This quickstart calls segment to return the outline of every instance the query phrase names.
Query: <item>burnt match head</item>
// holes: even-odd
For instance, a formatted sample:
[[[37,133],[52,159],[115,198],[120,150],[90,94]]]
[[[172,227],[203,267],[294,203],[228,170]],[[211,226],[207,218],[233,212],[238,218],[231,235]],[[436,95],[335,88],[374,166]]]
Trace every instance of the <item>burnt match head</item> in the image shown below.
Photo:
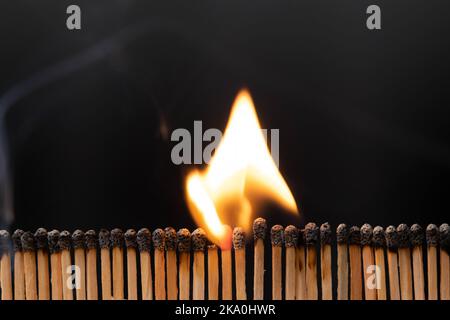
[[[125,243],[127,248],[137,248],[137,235],[135,230],[133,229],[128,229],[125,233],[124,237],[125,239]]]
[[[154,247],[157,250],[164,250],[165,246],[165,233],[162,229],[158,228],[159,229],[154,230],[152,235],[152,239]]]
[[[96,232],[93,230],[87,230],[85,234],[85,245],[87,249],[96,249],[97,247],[98,240]]]
[[[398,245],[398,238],[397,231],[395,227],[391,225],[392,226],[388,226],[385,231],[386,243],[388,249],[393,250],[397,249]]]
[[[271,229],[271,240],[272,246],[282,247],[284,240],[284,230],[282,226],[280,225],[274,225]]]
[[[13,248],[15,252],[17,252],[22,251],[22,247],[21,238],[24,232],[23,230],[19,229],[17,229],[13,234],[11,238],[12,238]]]
[[[305,244],[308,245],[312,245],[316,244],[319,238],[319,229],[315,223],[311,222],[305,226],[304,235]]]
[[[424,238],[424,233],[422,227],[418,224],[413,224],[410,229],[410,241],[413,246],[420,246],[423,244]]]
[[[83,231],[78,229],[72,233],[72,240],[73,248],[76,249],[84,249],[85,245],[85,235]]]
[[[150,252],[151,250],[151,240],[152,236],[150,230],[146,228],[143,228],[139,230],[137,234],[137,240],[138,248],[140,252]]]
[[[337,228],[336,233],[337,239],[337,243],[342,244],[347,244],[348,242],[349,232],[348,228],[346,224],[340,224]]]
[[[23,251],[34,251],[36,247],[35,242],[35,238],[32,232],[27,231],[26,233],[25,231],[21,237],[21,239],[22,247]]]
[[[427,245],[430,246],[437,246],[439,243],[439,231],[438,227],[434,224],[429,224],[426,229],[426,237]]]
[[[122,248],[123,247],[124,239],[124,234],[122,230],[118,228],[114,228],[116,229],[111,230],[110,236],[111,246],[114,247],[118,247]]]
[[[38,228],[35,233],[34,235],[35,239],[36,247],[39,251],[39,249],[46,250],[48,247],[48,233],[46,229],[44,228]]]
[[[50,231],[47,236],[49,251],[51,254],[54,253],[59,252],[60,250],[58,243],[60,235],[60,233],[57,229]]]
[[[397,228],[398,246],[401,247],[409,247],[410,245],[410,228],[405,224],[400,224]]]
[[[4,230],[0,230],[0,254],[2,255],[5,253],[9,252],[10,242],[10,235],[8,231]]]
[[[267,224],[266,220],[260,217],[256,219],[255,219],[253,223],[253,235],[255,242],[257,239],[261,239],[264,240],[266,236],[267,228]]]
[[[325,223],[323,223],[320,227],[320,241],[322,245],[327,245],[331,244],[332,240],[332,233],[330,224],[327,222]]]
[[[70,250],[71,242],[71,236],[69,232],[65,230],[61,232],[59,237],[58,246],[61,250]]]
[[[106,249],[110,247],[110,232],[106,229],[101,229],[99,232],[99,245],[101,249]]]
[[[183,229],[178,230],[177,235],[177,241],[178,251],[181,252],[190,252],[191,244],[191,235],[189,230],[185,228],[181,228]]]
[[[361,236],[361,245],[365,246],[366,245],[370,245],[372,241],[373,235],[373,229],[371,225],[366,223],[366,224],[363,225],[360,230]]]
[[[441,225],[439,229],[440,237],[440,244],[441,248],[445,250],[448,253],[450,253],[450,232],[449,225],[445,223]]]
[[[164,231],[165,233],[165,244],[166,250],[176,250],[177,244],[177,234],[175,229],[171,227],[166,227]]]
[[[245,248],[245,234],[243,229],[239,227],[237,227],[233,229],[232,240],[234,249],[240,249]]]
[[[359,227],[357,226],[352,226],[349,231],[349,244],[354,245],[360,245],[361,243],[361,232]]]
[[[375,247],[385,247],[386,245],[386,240],[385,233],[384,229],[380,226],[376,226],[373,230],[373,235],[372,242]]]
[[[206,243],[206,234],[203,229],[199,228],[198,228],[192,232],[191,237],[192,249],[195,251],[202,251],[205,249]]]
[[[285,241],[285,247],[296,247],[298,243],[299,232],[298,231],[297,227],[293,226],[294,225],[290,225],[286,227],[284,231]]]

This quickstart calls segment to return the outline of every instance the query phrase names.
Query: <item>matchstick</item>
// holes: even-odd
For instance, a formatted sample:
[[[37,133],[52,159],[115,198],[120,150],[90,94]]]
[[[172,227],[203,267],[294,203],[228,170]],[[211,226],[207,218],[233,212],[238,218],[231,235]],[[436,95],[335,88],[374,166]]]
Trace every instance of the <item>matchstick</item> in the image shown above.
[[[380,226],[376,226],[373,230],[373,237],[372,242],[374,247],[375,257],[375,264],[378,268],[379,272],[376,279],[378,288],[377,289],[377,300],[387,300],[386,278],[385,261],[385,251],[386,241],[384,229]]]
[[[219,296],[219,273],[218,254],[218,250],[216,244],[209,243],[207,247],[208,257],[208,262],[207,260],[208,268],[208,300],[218,300]]]
[[[362,279],[362,275],[361,252],[361,235],[359,227],[354,226],[349,229],[349,248],[350,270],[350,300],[363,300]]]
[[[165,238],[166,258],[166,262],[167,290],[167,300],[177,300],[178,296],[178,286],[177,282],[178,278],[177,269],[177,257],[176,253],[177,241],[177,234],[175,229],[171,227],[167,227],[164,231],[165,231]]]
[[[0,264],[0,274],[1,296],[1,300],[12,300],[13,298],[12,280],[11,265],[11,258],[9,250],[10,240],[10,235],[8,231],[4,230],[0,230],[0,253],[1,257]]]
[[[34,235],[36,242],[38,274],[37,272],[38,282],[38,300],[50,300],[50,282],[49,267],[48,244],[48,235],[47,230],[43,228],[38,228]]]
[[[202,228],[198,228],[194,230],[191,236],[192,248],[194,252],[193,263],[193,300],[204,300],[205,294],[205,285],[204,256],[204,252],[206,244],[206,235]]]
[[[366,223],[361,228],[361,242],[362,250],[363,268],[363,272],[365,300],[377,300],[377,287],[376,270],[369,269],[375,264],[375,259],[373,249],[372,247],[373,229],[371,225]],[[368,283],[371,279],[375,280],[375,283]],[[375,277],[373,277],[373,272],[375,272]]]
[[[25,284],[24,263],[24,258],[22,248],[21,237],[25,231],[18,229],[13,233],[12,238],[14,253],[14,300],[25,300]]]
[[[413,293],[411,261],[410,240],[410,231],[409,227],[405,224],[401,224],[397,227],[398,243],[398,255],[399,263],[400,285],[401,300],[413,300]]]
[[[86,282],[87,300],[98,300],[98,295],[97,272],[97,247],[98,239],[95,230],[88,230],[85,234],[86,258]]]
[[[153,233],[152,238],[154,246],[154,255],[155,281],[154,279],[155,285],[155,300],[166,300],[165,270],[165,259],[164,255],[165,241],[165,232],[161,229],[156,229]]]
[[[246,261],[245,252],[246,254],[245,247],[245,234],[242,228],[236,227],[233,231],[233,243],[235,258],[235,266],[236,300],[247,300],[246,287]]]
[[[413,274],[414,294],[415,300],[425,300],[425,280],[423,262],[423,250],[422,246],[424,239],[424,233],[422,227],[417,224],[413,224],[410,229],[410,239],[412,247],[413,270]]]
[[[331,237],[332,235],[331,228],[328,222],[321,225],[320,230],[321,254],[321,269],[322,291],[322,300],[333,300],[332,272],[332,265],[331,242]]]
[[[125,243],[127,250],[127,300],[137,300],[138,296],[137,287],[137,260],[136,262],[137,257],[136,253],[137,243],[137,237],[135,229],[128,229],[125,233],[124,237],[125,239]]]
[[[319,237],[319,229],[316,224],[311,222],[306,225],[304,233],[304,239],[306,246],[306,292],[308,300],[318,300],[318,295],[317,262],[317,258],[316,245],[318,241]]]
[[[86,300],[86,268],[85,245],[85,233],[81,230],[75,230],[72,235],[72,240],[74,251],[74,261],[78,271],[78,280],[77,285],[75,288],[76,300]]]
[[[400,300],[400,285],[399,281],[398,258],[397,252],[398,242],[397,229],[393,226],[388,226],[385,231],[386,242],[387,248],[388,266],[389,280],[390,296],[390,300]]]
[[[285,259],[286,263],[285,268],[285,300],[295,300],[296,296],[296,248],[298,240],[298,230],[294,225],[290,225],[285,228],[284,232],[285,238],[285,246],[286,254]]]
[[[438,300],[438,275],[437,250],[437,246],[439,242],[439,230],[435,224],[429,224],[426,229],[427,253],[427,258],[428,290],[428,300]]]
[[[140,254],[140,264],[141,280],[142,300],[153,300],[153,290],[152,283],[153,285],[152,277],[151,258],[150,254],[151,248],[151,232],[147,228],[143,228],[138,231],[137,236],[137,241]]]
[[[110,232],[105,229],[101,229],[99,233],[99,243],[101,258],[101,276],[102,300],[111,300],[112,298],[111,268],[110,249]]]
[[[112,264],[113,286],[112,285],[113,293],[113,300],[124,300],[124,259],[123,255],[124,235],[122,229],[116,228],[111,231],[110,238],[111,238],[112,256]]]
[[[337,242],[337,279],[338,283],[337,292],[337,300],[348,300],[349,298],[348,289],[349,291],[349,276],[348,253],[348,242],[349,230],[345,224],[340,224],[337,228],[336,232]]]
[[[179,253],[179,290],[180,288],[179,299],[182,300],[190,300],[190,259],[191,239],[191,235],[188,229],[182,228],[177,233],[177,245]]]
[[[253,227],[254,247],[254,281],[253,300],[264,300],[264,240],[266,235],[267,229],[267,224],[265,219],[261,218],[254,219]]]
[[[450,248],[450,229],[448,224],[445,223],[440,226],[439,230],[440,236],[440,300],[450,300],[450,260],[449,256]]]
[[[304,230],[298,228],[298,236],[296,254],[296,300],[306,300],[306,257],[304,239]]]
[[[222,277],[222,300],[232,300],[232,265],[231,244],[232,240],[231,233],[231,229],[229,226],[225,226],[227,234],[224,238],[223,242],[220,246],[221,250],[221,255]]]
[[[72,279],[72,266],[70,249],[71,245],[71,234],[67,231],[62,231],[59,237],[58,246],[61,251],[61,270],[62,276],[63,296],[63,300],[73,300],[73,291],[74,287]]]
[[[61,252],[60,248],[58,244],[60,233],[58,230],[53,230],[48,233],[48,246],[50,255],[51,281],[51,296],[52,300],[63,300],[62,274],[61,257]]]
[[[26,300],[37,300],[37,288],[36,267],[35,244],[35,240],[34,235],[28,231],[23,233],[21,237],[22,246],[24,254],[24,262],[25,284],[25,292]]]
[[[282,247],[284,240],[284,228],[280,225],[274,225],[271,229],[272,258],[272,300],[282,300]]]

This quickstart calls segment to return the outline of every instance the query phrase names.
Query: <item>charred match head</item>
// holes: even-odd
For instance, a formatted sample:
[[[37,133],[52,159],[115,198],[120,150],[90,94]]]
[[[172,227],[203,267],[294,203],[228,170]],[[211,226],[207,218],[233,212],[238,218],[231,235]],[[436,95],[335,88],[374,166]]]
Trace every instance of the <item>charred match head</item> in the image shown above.
[[[36,246],[35,243],[35,238],[32,232],[27,231],[26,233],[25,231],[21,237],[21,239],[22,247],[23,251],[34,251]]]
[[[59,252],[60,250],[58,243],[60,235],[60,233],[57,229],[50,231],[47,236],[48,242],[49,251],[51,254],[54,253]]]
[[[376,247],[385,247],[386,245],[386,241],[384,229],[380,226],[376,226],[373,230],[373,235],[372,242],[375,248]]]
[[[363,225],[360,230],[361,236],[361,244],[362,246],[369,245],[371,244],[373,236],[373,229],[371,225],[366,223],[366,224]]]
[[[65,230],[61,232],[59,236],[58,247],[62,250],[70,250],[71,242],[71,236],[69,232]]]
[[[46,229],[44,228],[38,228],[35,233],[34,235],[35,239],[36,247],[38,250],[46,250],[48,247],[48,234]]]
[[[295,247],[298,245],[298,241],[299,233],[297,227],[293,226],[294,225],[290,225],[286,227],[284,231],[285,241],[285,247],[289,248],[290,247]]]
[[[282,247],[284,240],[284,230],[282,226],[280,225],[274,225],[271,229],[271,240],[272,246]]]
[[[413,224],[410,229],[410,241],[413,246],[421,246],[424,240],[424,235],[422,227],[418,224]]]
[[[243,229],[239,227],[237,227],[233,229],[232,240],[234,249],[240,249],[245,248],[245,234]]]
[[[93,230],[87,230],[85,234],[85,245],[87,249],[96,249],[98,240],[97,237],[96,232]]]
[[[386,244],[389,250],[393,250],[397,249],[398,245],[398,238],[397,231],[395,227],[391,225],[386,228],[385,233],[386,240]]]
[[[163,251],[165,247],[165,233],[162,229],[158,228],[153,231],[152,238],[153,243],[155,250],[159,250]]]
[[[331,244],[332,240],[332,233],[330,224],[327,222],[325,223],[323,223],[320,227],[320,241],[322,245],[327,245]]]
[[[101,229],[99,232],[99,245],[101,249],[108,249],[110,246],[110,232],[106,229]]]
[[[128,229],[125,233],[124,237],[125,239],[125,243],[127,248],[137,248],[137,235],[135,230],[133,229]]]
[[[400,224],[397,228],[398,246],[401,247],[409,247],[410,245],[410,228],[405,224]]]
[[[84,249],[85,245],[85,235],[83,231],[78,229],[74,231],[72,235],[72,240],[73,248],[76,249]]]
[[[3,255],[4,253],[8,253],[9,252],[10,242],[10,235],[8,231],[4,230],[0,230],[0,255],[4,256]]]
[[[337,243],[340,244],[347,244],[348,242],[349,232],[348,228],[346,224],[340,224],[337,228],[336,233],[337,239]]]
[[[206,243],[206,234],[203,229],[199,228],[196,228],[191,235],[192,249],[195,251],[202,251],[205,249]]]
[[[361,243],[361,232],[359,227],[357,226],[352,226],[349,231],[349,244],[352,245],[360,245]]]
[[[304,240],[306,245],[315,245],[317,242],[319,238],[319,229],[315,223],[311,222],[305,226],[304,235]]]
[[[11,238],[12,238],[13,248],[15,252],[18,252],[22,251],[22,247],[21,238],[24,232],[23,230],[19,229],[17,229],[13,234]]]
[[[445,223],[441,225],[439,229],[440,237],[440,244],[441,248],[445,250],[448,253],[450,253],[450,232],[449,225]]]
[[[178,230],[177,235],[177,241],[178,251],[181,252],[190,252],[191,244],[191,235],[189,230],[185,228],[181,228],[183,229]]]
[[[124,239],[124,235],[123,231],[119,228],[116,228],[112,230],[111,231],[110,237],[111,245],[113,248],[116,247],[122,248],[123,247]]]
[[[166,227],[164,231],[165,233],[165,244],[166,250],[176,250],[177,244],[177,234],[175,229],[171,227]]]
[[[256,219],[255,219],[253,223],[253,233],[254,239],[255,241],[259,239],[260,239],[264,240],[266,235],[267,229],[267,225],[266,220],[260,217]]]
[[[150,230],[146,228],[143,228],[139,230],[137,234],[137,240],[138,248],[140,252],[150,252],[151,250],[151,240],[152,236]]]
[[[438,227],[434,224],[429,224],[426,229],[426,237],[427,245],[430,246],[437,246],[439,243],[439,231]]]

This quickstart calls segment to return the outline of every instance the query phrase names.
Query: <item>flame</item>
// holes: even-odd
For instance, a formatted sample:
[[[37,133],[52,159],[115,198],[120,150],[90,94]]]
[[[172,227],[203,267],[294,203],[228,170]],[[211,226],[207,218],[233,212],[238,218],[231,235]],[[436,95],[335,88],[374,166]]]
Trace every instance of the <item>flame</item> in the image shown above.
[[[186,195],[189,208],[196,223],[206,231],[210,240],[224,248],[230,245],[230,226],[239,226],[248,231],[251,227],[252,213],[256,211],[263,200],[272,200],[288,211],[294,213],[298,213],[297,205],[289,188],[279,171],[272,158],[260,126],[254,105],[249,92],[241,89],[236,98],[224,134],[207,168],[203,171],[193,170],[186,178]]]

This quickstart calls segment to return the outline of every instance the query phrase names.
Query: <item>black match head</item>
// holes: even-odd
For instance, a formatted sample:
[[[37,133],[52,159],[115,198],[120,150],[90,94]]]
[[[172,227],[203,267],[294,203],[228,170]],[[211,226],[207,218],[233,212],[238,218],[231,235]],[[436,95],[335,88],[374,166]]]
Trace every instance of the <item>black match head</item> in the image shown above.
[[[171,227],[166,227],[164,231],[165,231],[165,244],[166,250],[176,250],[177,246],[177,234],[175,229]]]
[[[71,244],[71,234],[67,231],[65,230],[61,232],[59,237],[58,246],[61,250],[70,250]]]
[[[191,235],[189,230],[185,228],[181,228],[183,229],[178,230],[177,235],[177,243],[178,251],[181,252],[190,252],[191,246]]]
[[[438,227],[434,224],[429,224],[426,229],[426,237],[427,245],[430,246],[437,246],[439,243],[439,231]]]
[[[48,246],[48,233],[46,229],[44,228],[40,228],[38,229],[37,229],[34,235],[35,239],[36,247],[38,250],[47,250]]]
[[[133,229],[128,229],[125,233],[124,235],[126,247],[129,248],[137,248],[137,235],[135,230]]]
[[[272,246],[282,247],[284,240],[284,230],[282,226],[280,225],[274,225],[271,229],[271,240]]]
[[[352,226],[349,231],[349,244],[354,245],[360,245],[361,243],[361,232],[359,227],[357,226]]]
[[[110,237],[111,245],[113,248],[116,247],[122,248],[124,243],[124,235],[123,231],[119,228],[114,228],[116,229],[111,230]]]
[[[32,232],[27,231],[26,233],[25,231],[21,237],[21,239],[22,247],[23,251],[34,251],[36,247],[35,240],[35,238]]]
[[[366,223],[366,224],[363,225],[360,230],[361,236],[361,245],[363,246],[367,245],[371,245],[372,240],[373,236],[373,229],[371,225]]]
[[[85,245],[87,249],[96,249],[97,247],[98,240],[96,232],[93,230],[87,230],[85,234]]]
[[[376,226],[373,230],[373,235],[372,242],[374,246],[375,247],[385,247],[386,245],[386,238],[384,229],[380,226]]]
[[[424,238],[424,233],[422,227],[418,224],[413,224],[410,229],[410,241],[412,246],[420,246],[423,244]]]
[[[450,232],[449,225],[445,223],[441,225],[439,229],[440,237],[440,244],[441,248],[445,250],[448,253],[450,253]]]
[[[325,223],[323,223],[320,227],[320,241],[322,245],[330,245],[332,241],[332,232],[330,224],[327,222]]]
[[[199,228],[197,228],[197,229],[193,231],[191,235],[191,239],[192,249],[195,251],[202,251],[205,249],[206,245],[206,234],[203,229]]]
[[[110,248],[110,232],[106,229],[101,229],[99,232],[98,239],[99,237],[99,245],[101,249],[106,249]]]
[[[162,229],[158,228],[159,229],[154,230],[152,235],[152,239],[155,251],[156,250],[158,250],[163,251],[165,247],[165,233]]]
[[[311,222],[305,226],[304,233],[304,240],[306,245],[314,245],[318,242],[319,236],[319,229],[315,223]]]
[[[11,240],[9,232],[6,230],[0,230],[0,254],[2,255],[9,252],[10,244],[10,240]]]
[[[139,230],[137,234],[137,241],[138,247],[140,252],[150,252],[151,250],[151,240],[152,236],[150,230],[146,228],[143,228]]]
[[[243,229],[239,227],[237,227],[233,229],[232,240],[234,249],[240,249],[245,248],[245,234]]]
[[[290,247],[295,247],[298,245],[298,241],[299,233],[297,227],[293,226],[294,225],[290,225],[286,227],[284,231],[285,241],[285,247],[289,248]]]
[[[15,230],[11,238],[12,238],[13,248],[15,252],[19,252],[22,251],[22,247],[21,238],[24,232],[24,231],[20,229],[16,229],[18,230]]]
[[[388,248],[388,249],[393,250],[397,249],[398,245],[398,239],[397,230],[394,226],[390,225],[392,226],[388,226],[385,231],[386,240],[386,244]]]
[[[74,249],[84,249],[85,247],[85,233],[81,230],[77,229],[79,230],[75,230],[72,234],[72,244]]]
[[[337,228],[336,233],[337,239],[337,243],[340,244],[348,244],[349,232],[347,225],[345,224],[340,224]]]
[[[260,239],[264,240],[266,236],[267,230],[267,224],[266,220],[260,217],[256,219],[255,219],[253,223],[253,232],[254,240]]]
[[[410,229],[408,225],[404,224],[400,224],[397,228],[398,246],[403,248],[411,246],[410,245]]]
[[[58,244],[60,235],[60,233],[57,229],[50,231],[47,236],[49,251],[52,254],[60,251],[60,248]]]

